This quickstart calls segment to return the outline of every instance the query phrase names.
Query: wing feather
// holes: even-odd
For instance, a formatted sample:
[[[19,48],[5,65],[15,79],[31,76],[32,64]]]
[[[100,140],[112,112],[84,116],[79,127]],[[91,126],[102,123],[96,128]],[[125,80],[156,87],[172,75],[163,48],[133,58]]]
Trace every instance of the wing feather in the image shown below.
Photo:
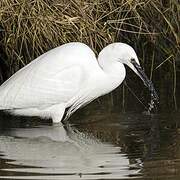
[[[0,86],[0,109],[24,108],[37,107],[43,107],[58,103],[66,102],[72,98],[79,90],[83,84],[88,79],[88,75],[93,73],[99,66],[96,60],[95,54],[93,52],[87,45],[80,43],[69,43],[64,45],[60,46],[49,51],[40,56],[10,77],[7,81]]]
[[[82,74],[83,72],[81,67],[77,65],[68,66],[63,68],[53,67],[53,73],[45,68],[41,68],[37,71],[38,68],[29,68],[24,70],[26,71],[21,72],[21,76],[14,76],[7,82],[2,87],[0,91],[1,96],[0,101],[1,106],[5,107],[4,109],[20,108],[33,107],[45,107],[54,104],[66,102],[76,94],[80,87],[80,82],[82,82]]]

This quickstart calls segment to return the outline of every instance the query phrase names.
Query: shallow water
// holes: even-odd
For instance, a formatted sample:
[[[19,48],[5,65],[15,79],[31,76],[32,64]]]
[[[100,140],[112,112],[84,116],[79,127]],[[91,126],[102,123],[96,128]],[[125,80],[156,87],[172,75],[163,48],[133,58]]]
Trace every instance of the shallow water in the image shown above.
[[[7,116],[0,114],[0,179],[62,179],[118,179],[167,179],[180,180],[180,136],[179,121],[180,113],[148,115],[132,113],[123,113],[117,112],[112,113],[95,110],[88,115],[75,113],[69,121],[72,123],[64,125],[52,125],[49,121],[45,122],[35,118],[18,118]]]

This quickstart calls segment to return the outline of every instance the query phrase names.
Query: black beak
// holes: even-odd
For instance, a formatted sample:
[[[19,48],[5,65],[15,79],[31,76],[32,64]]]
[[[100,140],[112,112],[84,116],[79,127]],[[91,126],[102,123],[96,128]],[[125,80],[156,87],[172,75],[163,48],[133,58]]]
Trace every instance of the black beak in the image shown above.
[[[145,86],[148,87],[149,90],[154,101],[155,100],[157,102],[159,102],[159,98],[156,92],[153,84],[151,80],[149,80],[147,76],[144,72],[140,65],[138,64],[137,63],[133,58],[131,61],[132,65],[133,64],[137,71],[140,77],[143,81]]]

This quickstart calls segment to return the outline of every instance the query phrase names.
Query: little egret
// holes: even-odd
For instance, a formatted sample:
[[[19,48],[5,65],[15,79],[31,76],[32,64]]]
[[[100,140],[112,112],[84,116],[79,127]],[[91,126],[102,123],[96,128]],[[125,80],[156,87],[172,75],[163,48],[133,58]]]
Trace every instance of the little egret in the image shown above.
[[[112,43],[105,47],[99,54],[97,60],[93,51],[85,44],[78,42],[71,42],[73,43],[68,43],[55,48],[43,54],[17,72],[0,86],[0,109],[17,115],[34,116],[39,116],[43,118],[51,118],[55,124],[62,120],[66,108],[69,108],[66,115],[66,119],[79,108],[89,103],[93,100],[112,91],[120,85],[124,79],[126,74],[124,64],[130,67],[144,82],[144,85],[148,87],[155,99],[158,98],[152,83],[147,77],[140,66],[136,53],[132,47],[124,43]]]

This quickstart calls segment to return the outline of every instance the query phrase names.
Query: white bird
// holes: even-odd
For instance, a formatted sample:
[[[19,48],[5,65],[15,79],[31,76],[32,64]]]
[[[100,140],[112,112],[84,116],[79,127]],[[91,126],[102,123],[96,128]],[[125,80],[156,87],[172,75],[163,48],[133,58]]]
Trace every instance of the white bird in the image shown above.
[[[69,108],[66,115],[66,119],[68,117],[79,108],[97,98],[110,92],[119,86],[125,78],[126,73],[124,64],[130,67],[144,82],[146,86],[148,86],[155,99],[157,96],[151,81],[147,77],[141,69],[136,53],[132,47],[123,43],[113,43],[105,47],[99,54],[98,59],[92,50],[85,44],[77,42],[71,42],[73,43],[68,43],[55,48],[43,54],[11,76],[11,77],[0,86],[0,109],[5,110],[17,115],[34,116],[39,116],[43,118],[52,118],[53,122],[57,123],[61,121],[63,117],[66,108]]]

